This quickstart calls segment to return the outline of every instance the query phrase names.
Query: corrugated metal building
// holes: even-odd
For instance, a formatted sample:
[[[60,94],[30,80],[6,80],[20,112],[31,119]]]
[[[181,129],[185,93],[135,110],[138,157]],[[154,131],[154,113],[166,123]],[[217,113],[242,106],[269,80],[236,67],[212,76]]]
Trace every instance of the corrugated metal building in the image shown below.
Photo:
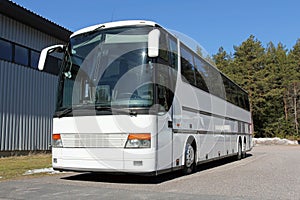
[[[47,65],[44,72],[37,71],[37,66],[40,50],[47,46],[59,43],[66,43],[71,32],[66,29],[35,14],[10,1],[4,0],[0,0],[0,154],[5,152],[22,151],[50,150],[48,146],[51,142],[52,124],[52,117],[54,112],[55,106],[58,67],[60,60],[56,57],[52,57],[47,60]]]

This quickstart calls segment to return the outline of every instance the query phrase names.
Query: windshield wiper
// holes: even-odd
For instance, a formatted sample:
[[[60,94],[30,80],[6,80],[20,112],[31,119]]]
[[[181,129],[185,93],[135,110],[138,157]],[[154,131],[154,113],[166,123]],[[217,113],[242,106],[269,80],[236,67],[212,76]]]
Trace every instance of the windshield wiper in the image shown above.
[[[75,110],[90,110],[103,111],[107,111],[113,113],[123,114],[127,114],[131,116],[137,116],[137,112],[133,109],[127,108],[116,108],[109,106],[88,105],[87,105],[82,105],[78,106],[68,107],[60,111],[56,111],[54,117],[62,118],[62,117],[66,116],[71,113]]]
[[[105,25],[102,25],[98,27],[91,31],[91,32],[95,32],[103,28],[105,28]]]
[[[54,117],[56,117],[60,118],[65,116],[73,111],[73,108],[71,107],[67,107],[67,108],[61,111],[59,111],[55,112]]]
[[[97,110],[98,110],[102,111],[100,110],[111,111],[112,113],[117,112],[115,113],[120,113],[129,114],[131,116],[137,116],[137,112],[129,108],[116,108],[108,106],[95,106],[96,111]]]
[[[74,106],[68,107],[60,111],[56,111],[55,115],[53,116],[56,117],[60,118],[65,116],[71,113],[75,110],[82,110],[80,109],[85,110],[95,110],[95,105],[76,105],[78,106]]]

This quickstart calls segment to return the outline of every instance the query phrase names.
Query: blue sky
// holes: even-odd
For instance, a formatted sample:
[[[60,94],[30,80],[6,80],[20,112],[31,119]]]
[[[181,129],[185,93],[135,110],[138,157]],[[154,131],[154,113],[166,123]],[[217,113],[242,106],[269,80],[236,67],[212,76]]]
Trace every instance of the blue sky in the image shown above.
[[[27,0],[13,0],[14,2],[68,29],[74,31],[87,26],[111,21],[133,19],[144,19],[156,21],[164,27],[178,31],[191,37],[203,46],[209,54],[215,54],[222,45],[227,52],[233,52],[233,45],[239,45],[252,34],[265,45],[271,41],[276,44],[281,41],[290,50],[300,36],[300,1],[294,0],[253,0],[249,1],[237,0],[205,0],[172,0],[104,0],[53,0],[49,1]]]

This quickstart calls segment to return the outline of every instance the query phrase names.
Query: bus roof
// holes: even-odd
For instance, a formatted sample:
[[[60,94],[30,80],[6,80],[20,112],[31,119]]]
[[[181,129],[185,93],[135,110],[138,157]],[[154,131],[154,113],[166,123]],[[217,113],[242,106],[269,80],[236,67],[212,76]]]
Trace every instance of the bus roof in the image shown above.
[[[73,37],[77,35],[89,32],[99,28],[104,28],[102,29],[117,27],[127,26],[146,25],[153,26],[157,26],[161,27],[160,25],[155,22],[151,21],[143,20],[126,20],[124,21],[119,21],[106,23],[100,24],[95,25],[84,28],[77,31],[73,33],[70,37]]]

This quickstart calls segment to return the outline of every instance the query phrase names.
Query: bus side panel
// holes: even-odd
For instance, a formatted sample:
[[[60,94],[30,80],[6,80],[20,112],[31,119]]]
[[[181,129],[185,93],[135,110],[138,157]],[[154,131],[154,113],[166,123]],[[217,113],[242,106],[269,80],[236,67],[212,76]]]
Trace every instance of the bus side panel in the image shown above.
[[[171,112],[166,113],[166,114],[157,116],[157,135],[156,133],[157,141],[157,170],[162,170],[172,168],[172,160],[173,136],[172,127],[169,127],[168,123],[172,120],[171,117]]]
[[[175,133],[173,139],[173,167],[176,167],[184,165],[184,151],[187,139],[188,139],[189,135],[184,133]]]

